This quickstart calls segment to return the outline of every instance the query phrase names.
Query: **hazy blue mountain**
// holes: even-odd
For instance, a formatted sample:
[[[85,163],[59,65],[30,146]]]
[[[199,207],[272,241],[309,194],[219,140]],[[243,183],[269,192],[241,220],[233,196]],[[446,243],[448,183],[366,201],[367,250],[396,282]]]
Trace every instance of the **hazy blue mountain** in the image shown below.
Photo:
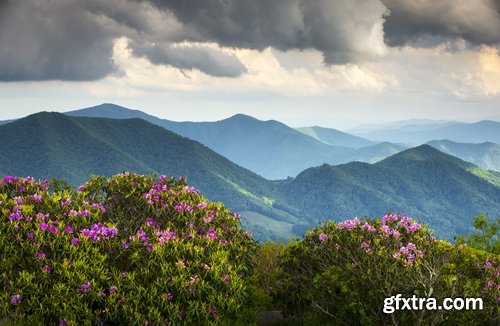
[[[357,132],[356,135],[372,140],[383,141],[412,144],[420,144],[437,139],[445,139],[457,142],[472,143],[492,142],[498,144],[500,143],[500,122],[486,120],[474,123],[458,123],[439,125],[441,124],[419,125],[409,125],[394,129],[386,128],[378,130],[366,132]]]
[[[398,153],[407,148],[407,147],[387,142],[383,142],[377,144],[366,147],[360,148],[349,154],[344,157],[343,163],[353,162],[356,161],[368,163],[375,163],[397,153]]]
[[[130,109],[117,105],[109,103],[106,103],[96,106],[72,111],[64,112],[65,115],[79,117],[94,117],[103,118],[120,119],[124,119],[139,118],[160,126],[171,121],[166,120],[162,119],[156,117],[145,113],[139,110]]]
[[[350,148],[328,145],[301,133],[277,121],[261,121],[249,116],[240,114],[224,120],[215,122],[203,122],[199,123],[187,122],[177,125],[173,131],[192,139],[197,140],[236,163],[245,167],[269,179],[283,179],[289,176],[295,176],[306,168],[320,165],[327,162],[335,164],[347,153],[352,152]]]
[[[426,143],[443,152],[460,158],[468,162],[470,162],[482,168],[490,170],[500,171],[500,145],[490,142],[486,142],[478,144],[462,143],[453,142],[448,140],[436,140]]]
[[[345,130],[346,132],[354,134],[360,134],[379,130],[388,129],[392,130],[396,129],[400,129],[406,127],[410,127],[411,130],[424,130],[437,129],[449,125],[453,125],[459,123],[455,121],[440,120],[422,119],[410,119],[408,120],[394,121],[390,122],[374,124],[362,124]]]
[[[311,127],[305,127],[297,128],[295,129],[301,132],[325,143],[331,145],[348,147],[356,149],[373,145],[377,144],[376,142],[370,141],[363,138],[346,133],[335,129],[315,126]]]
[[[353,149],[344,147],[328,145],[301,133],[277,121],[261,121],[249,116],[239,114],[224,120],[213,122],[177,122],[156,118],[139,111],[126,109],[112,104],[106,104],[95,107],[66,113],[75,116],[84,116],[122,118],[138,117],[163,127],[178,134],[200,142],[239,165],[270,179],[282,179],[295,176],[303,170],[310,167],[328,163],[334,164],[343,160],[344,155],[353,151]]]
[[[316,127],[300,128],[301,133],[277,121],[262,121],[240,114],[224,120],[213,122],[177,122],[155,117],[138,110],[132,110],[112,104],[103,104],[98,106],[65,113],[72,116],[103,117],[117,119],[140,118],[201,143],[238,164],[269,179],[282,179],[295,176],[305,169],[323,164],[339,164],[354,161],[374,163],[409,147],[385,142],[380,144],[333,129]],[[402,128],[391,131],[393,141],[414,143],[411,139],[423,139],[437,133],[459,134],[463,137],[472,138],[478,136],[462,136],[487,126],[486,130],[498,127],[496,122],[492,126],[486,121],[478,126],[430,120],[410,120],[401,123],[412,123]],[[457,156],[486,167],[472,160],[472,156]],[[401,140],[393,135],[401,135]],[[493,136],[491,131],[488,135]]]
[[[201,144],[139,119],[122,120],[98,118],[70,117],[55,113],[41,113],[0,126],[0,175],[31,175],[41,178],[64,178],[75,184],[83,182],[91,174],[109,175],[124,171],[185,176],[211,200],[219,200],[232,209],[243,213],[243,221],[260,239],[290,237],[328,218],[339,220],[356,216],[379,216],[389,211],[408,214],[429,225],[437,231],[437,235],[450,239],[455,235],[471,231],[471,216],[483,213],[494,219],[500,210],[500,173],[486,170],[425,145],[403,151],[374,164],[355,162],[334,166],[326,164],[303,171],[297,177],[278,181],[269,181],[235,164]],[[391,144],[379,144],[357,150],[366,150],[376,146],[398,149]],[[248,116],[235,116],[242,124],[249,125]],[[281,124],[270,121],[271,128],[282,129]]]
[[[108,176],[125,171],[150,174],[165,174],[171,176],[187,176],[190,184],[200,189],[209,199],[223,202],[233,210],[255,212],[276,220],[296,225],[303,223],[300,219],[270,206],[267,197],[273,186],[269,181],[235,164],[204,146],[140,119],[121,120],[97,118],[70,117],[57,113],[39,113],[6,125],[0,126],[0,152],[0,175],[33,176],[37,178],[61,178],[69,181],[76,185],[88,179],[90,174],[96,174]],[[273,229],[265,231],[273,236]],[[259,233],[258,229],[253,231]]]
[[[455,235],[471,231],[471,216],[484,213],[491,218],[496,218],[500,209],[500,174],[491,174],[457,158],[443,153],[426,144],[394,155],[376,164],[371,164],[356,162],[335,166],[326,165],[306,170],[292,180],[284,181],[281,185],[282,196],[292,206],[313,223],[318,219],[334,218],[338,220],[358,216],[379,216],[388,212],[400,212],[414,217],[435,229],[437,235],[450,239]]]

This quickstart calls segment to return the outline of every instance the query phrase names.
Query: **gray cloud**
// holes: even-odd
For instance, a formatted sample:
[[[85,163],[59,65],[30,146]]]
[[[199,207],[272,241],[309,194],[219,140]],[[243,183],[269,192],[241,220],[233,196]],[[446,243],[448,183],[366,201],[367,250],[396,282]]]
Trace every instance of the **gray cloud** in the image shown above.
[[[314,48],[323,51],[326,63],[344,63],[378,56],[383,42],[383,35],[373,35],[374,26],[381,25],[385,8],[379,1],[359,0],[343,2],[323,0],[255,1],[237,0],[228,1],[208,0],[202,1],[176,0],[152,2],[127,0],[89,1],[65,0],[26,0],[8,2],[5,15],[0,22],[0,81],[46,80],[94,80],[119,72],[112,60],[113,38],[126,35],[136,46],[134,53],[140,53],[155,63],[167,64],[183,69],[195,68],[215,76],[238,76],[246,70],[236,58],[213,49],[201,48],[177,48],[171,45],[179,41],[216,42],[222,46],[241,47],[261,50],[268,47],[273,47],[281,50]],[[159,46],[147,48],[147,43],[155,43]]]
[[[436,41],[440,39],[462,38],[473,44],[496,44],[500,42],[500,0],[481,0],[467,1],[445,0],[438,1],[430,0],[423,1],[419,0],[383,0],[390,11],[390,15],[386,18],[385,29],[386,42],[394,46],[412,43],[416,45],[433,45],[426,43],[430,40]]]
[[[284,51],[294,49],[316,49],[323,52],[326,64],[345,63],[379,56],[384,45],[382,29],[383,17],[387,12],[385,6],[378,0],[333,1],[325,0],[291,0],[287,1],[253,0],[223,0],[181,0],[161,1],[153,1],[158,7],[171,12],[185,25],[191,27],[197,34],[194,38],[198,37],[227,46],[248,48],[261,50],[268,47],[273,47]]]
[[[147,57],[153,64],[157,64],[170,65],[182,69],[197,69],[211,75],[219,77],[237,77],[246,72],[246,68],[235,56],[227,54],[213,48],[198,46],[187,46],[166,44],[142,43],[133,43],[131,46],[135,55]]]
[[[117,71],[111,59],[112,52],[111,33],[102,27],[99,21],[99,17],[82,11],[70,2],[62,1],[11,1],[1,10],[5,13],[0,19],[0,81],[46,80],[93,80],[101,78]]]
[[[473,44],[500,44],[500,0],[455,1],[451,0],[360,0],[342,1],[320,0],[165,0],[82,0],[0,0],[0,81],[51,80],[95,80],[120,72],[112,59],[114,38],[124,36],[128,38],[134,54],[148,58],[153,64],[164,64],[183,69],[198,69],[210,75],[235,77],[245,72],[245,67],[237,58],[216,49],[202,46],[180,47],[174,44],[184,41],[197,42],[215,42],[221,46],[261,50],[270,47],[285,51],[293,49],[315,49],[322,52],[326,64],[341,64],[375,59],[383,55],[387,44],[394,46],[409,44],[416,46],[433,46],[453,38],[463,38]]]

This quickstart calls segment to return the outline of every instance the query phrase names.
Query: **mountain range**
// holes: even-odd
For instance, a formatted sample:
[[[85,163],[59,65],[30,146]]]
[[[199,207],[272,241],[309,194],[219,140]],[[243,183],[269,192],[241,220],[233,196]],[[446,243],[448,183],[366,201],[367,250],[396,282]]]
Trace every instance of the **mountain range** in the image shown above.
[[[72,116],[100,117],[117,119],[140,118],[201,143],[234,162],[268,179],[283,179],[295,176],[305,169],[324,164],[340,164],[356,161],[374,163],[410,147],[395,136],[387,137],[395,142],[375,142],[334,129],[318,127],[304,127],[295,129],[276,121],[261,121],[252,117],[240,114],[220,121],[210,122],[177,122],[155,117],[138,110],[132,110],[112,104],[104,104],[93,107],[65,113]],[[463,124],[456,122],[450,122],[426,120],[411,120],[398,123],[384,126],[388,133],[402,133],[407,135],[400,138],[419,145],[425,143],[417,140],[454,138],[457,132],[454,127],[459,128],[460,137],[470,139],[471,143],[478,134],[476,130],[477,124]],[[487,169],[500,171],[500,164],[497,158],[497,144],[491,143],[493,147],[476,144],[458,143],[449,151],[442,146],[436,148]],[[486,120],[483,124],[493,126],[486,131],[484,139],[496,139],[500,133],[500,123]],[[442,138],[433,138],[429,135],[439,132]],[[385,131],[381,129],[374,132],[381,136]],[[366,126],[363,130],[370,130],[376,126]],[[472,130],[474,136],[468,136],[468,129]],[[428,143],[434,146],[438,143]]]
[[[33,176],[39,178],[58,178],[70,181],[74,185],[80,185],[93,174],[109,176],[125,171],[147,174],[178,176],[187,176],[190,184],[198,188],[211,200],[220,201],[235,210],[242,211],[257,212],[278,221],[282,220],[297,225],[307,223],[287,213],[276,209],[266,203],[264,195],[269,192],[269,182],[256,174],[240,167],[199,143],[178,135],[138,118],[122,120],[99,118],[70,117],[62,114],[46,112],[32,115],[14,122],[0,126],[1,151],[0,162],[0,175]]]
[[[299,131],[324,143],[329,145],[340,146],[348,147],[357,149],[377,144],[377,142],[370,141],[360,137],[356,136],[334,129],[315,126],[313,127],[305,127],[295,128]]]
[[[470,231],[471,216],[483,213],[492,218],[496,218],[500,209],[500,173],[485,170],[426,145],[405,150],[374,164],[354,162],[334,166],[326,164],[306,169],[294,177],[278,181],[270,181],[232,162],[204,145],[137,118],[121,119],[77,117],[55,113],[40,113],[0,126],[0,152],[0,174],[25,176],[30,175],[40,178],[64,178],[77,185],[87,179],[90,174],[110,175],[124,171],[175,176],[187,176],[190,184],[200,189],[208,199],[222,202],[230,208],[242,213],[244,225],[251,229],[258,239],[285,238],[301,235],[304,230],[329,217],[338,220],[355,216],[378,216],[390,211],[408,214],[436,229],[436,235],[450,239],[455,235]],[[283,126],[270,122],[279,129]]]
[[[165,128],[178,134],[199,142],[236,163],[268,179],[284,179],[288,177],[293,177],[305,169],[314,166],[318,166],[324,163],[337,164],[351,160],[366,159],[366,152],[357,157],[356,149],[361,146],[351,146],[356,140],[368,146],[377,143],[364,140],[358,137],[345,135],[337,140],[334,145],[323,140],[313,138],[286,125],[277,121],[262,121],[246,115],[239,114],[220,121],[210,122],[178,122],[157,118],[136,110],[130,110],[111,104],[103,104],[103,105],[65,113],[72,116],[105,117],[118,119],[129,118],[140,118]],[[383,148],[378,148],[377,157],[386,157],[393,152],[386,153]],[[342,133],[331,128],[328,132]],[[368,161],[374,160],[369,156]]]
[[[472,163],[482,168],[489,170],[494,170],[500,172],[500,145],[490,142],[486,142],[478,144],[463,143],[459,143],[448,140],[435,140],[426,143],[443,152],[455,156]]]
[[[411,146],[428,142],[428,141],[446,139],[451,141],[465,143],[477,143],[490,142],[500,144],[500,122],[488,120],[484,120],[474,123],[446,122],[438,122],[407,124],[402,126],[389,127],[366,131],[362,131],[350,130],[356,135],[374,141],[386,141],[391,142],[404,143]]]

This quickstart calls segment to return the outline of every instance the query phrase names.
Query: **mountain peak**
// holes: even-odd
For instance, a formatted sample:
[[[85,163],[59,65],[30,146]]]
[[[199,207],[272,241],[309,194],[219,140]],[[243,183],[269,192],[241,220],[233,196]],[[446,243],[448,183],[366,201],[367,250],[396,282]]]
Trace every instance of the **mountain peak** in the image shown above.
[[[408,166],[420,162],[437,162],[435,161],[443,162],[457,166],[461,168],[468,168],[473,165],[458,158],[448,154],[446,154],[431,146],[427,144],[424,144],[419,146],[405,150],[401,152],[391,156],[375,164],[382,166],[391,167],[396,165],[401,167],[402,166]]]
[[[238,113],[240,114],[236,114],[228,118],[221,120],[224,121],[261,121],[249,115]]]
[[[141,118],[146,120],[150,116],[143,112],[142,111],[129,109],[115,104],[109,103],[105,103],[92,107],[91,107],[68,112],[64,113],[70,116],[95,117],[99,117],[119,119],[137,118]]]

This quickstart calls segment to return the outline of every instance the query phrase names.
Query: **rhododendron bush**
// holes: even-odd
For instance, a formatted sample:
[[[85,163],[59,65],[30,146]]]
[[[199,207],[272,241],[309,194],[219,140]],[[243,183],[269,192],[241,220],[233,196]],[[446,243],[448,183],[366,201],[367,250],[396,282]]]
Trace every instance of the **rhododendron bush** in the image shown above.
[[[58,324],[62,325],[79,323],[150,324],[178,323],[182,321],[192,324],[218,323],[251,318],[250,276],[257,245],[250,235],[240,227],[239,217],[218,203],[208,202],[182,178],[178,180],[162,176],[156,179],[125,173],[111,178],[94,177],[76,191],[61,188],[56,190],[48,181],[37,182],[32,178],[4,177],[0,182],[0,282],[2,289],[0,296],[0,321],[22,321],[28,323]]]
[[[378,220],[361,220],[357,218],[339,223],[329,222],[308,232],[302,241],[296,242],[287,247],[280,260],[281,276],[276,279],[275,300],[284,306],[289,314],[300,315],[321,314],[330,319],[333,324],[349,324],[356,323],[364,325],[395,324],[434,324],[444,322],[457,325],[487,324],[498,320],[498,306],[500,302],[500,268],[498,255],[464,245],[455,245],[434,238],[428,229],[405,216],[389,214]],[[383,313],[384,299],[399,294],[404,297],[435,298],[440,302],[445,298],[483,298],[484,309],[473,311],[450,311],[402,310],[389,314]]]

